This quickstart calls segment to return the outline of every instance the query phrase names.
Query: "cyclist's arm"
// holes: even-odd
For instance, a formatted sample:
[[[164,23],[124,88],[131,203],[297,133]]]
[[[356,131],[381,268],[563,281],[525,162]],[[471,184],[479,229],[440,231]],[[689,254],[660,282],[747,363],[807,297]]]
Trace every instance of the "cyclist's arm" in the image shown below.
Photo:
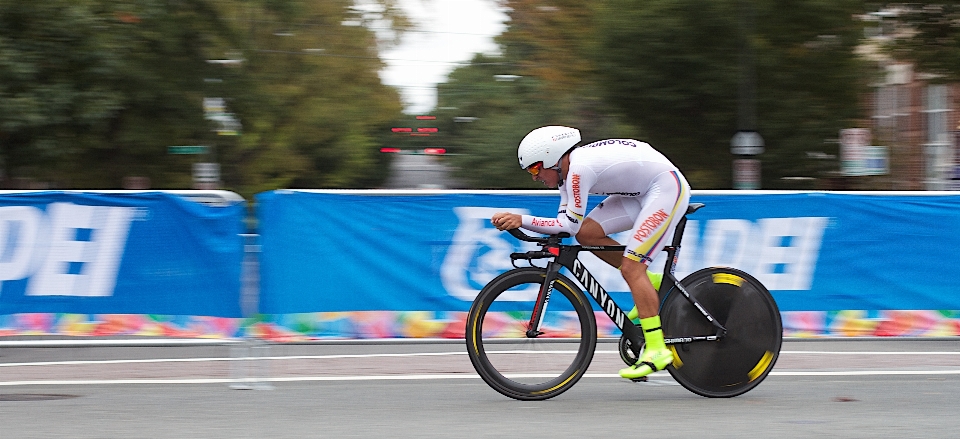
[[[569,177],[561,189],[561,201],[557,217],[553,218],[538,217],[529,215],[522,215],[522,228],[543,234],[554,234],[565,232],[575,236],[579,230],[586,213],[587,199],[589,191],[595,177],[592,171],[571,165]]]

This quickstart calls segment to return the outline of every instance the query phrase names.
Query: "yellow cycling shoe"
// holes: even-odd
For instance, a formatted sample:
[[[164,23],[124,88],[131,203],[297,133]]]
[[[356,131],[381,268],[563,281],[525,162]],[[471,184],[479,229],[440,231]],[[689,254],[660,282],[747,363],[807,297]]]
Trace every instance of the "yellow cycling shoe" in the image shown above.
[[[668,349],[650,350],[649,349],[644,351],[640,358],[635,365],[622,369],[618,372],[620,376],[627,379],[638,379],[646,376],[652,373],[663,369],[673,362],[673,355],[672,351]]]

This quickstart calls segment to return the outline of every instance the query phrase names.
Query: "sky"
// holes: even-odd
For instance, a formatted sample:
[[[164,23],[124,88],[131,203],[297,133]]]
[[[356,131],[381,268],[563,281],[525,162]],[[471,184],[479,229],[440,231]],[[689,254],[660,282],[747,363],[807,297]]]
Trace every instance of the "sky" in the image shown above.
[[[451,71],[471,59],[475,53],[498,53],[493,38],[505,30],[507,15],[493,0],[398,0],[401,6],[417,28],[405,34],[398,45],[380,53],[387,67],[379,73],[383,83],[399,89],[406,114],[421,114],[435,108],[437,101],[435,84],[444,82]]]

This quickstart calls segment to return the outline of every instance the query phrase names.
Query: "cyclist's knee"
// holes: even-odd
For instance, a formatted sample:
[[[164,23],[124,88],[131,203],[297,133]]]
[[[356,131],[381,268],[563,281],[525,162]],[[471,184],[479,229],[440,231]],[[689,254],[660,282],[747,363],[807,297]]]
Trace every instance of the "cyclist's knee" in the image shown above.
[[[622,261],[620,269],[622,274],[625,279],[635,278],[641,276],[646,277],[647,269],[647,264],[642,263],[626,257],[624,257]]]
[[[590,218],[586,218],[583,223],[576,236],[577,243],[578,242],[585,245],[600,245],[604,244],[603,240],[607,237],[600,224]]]

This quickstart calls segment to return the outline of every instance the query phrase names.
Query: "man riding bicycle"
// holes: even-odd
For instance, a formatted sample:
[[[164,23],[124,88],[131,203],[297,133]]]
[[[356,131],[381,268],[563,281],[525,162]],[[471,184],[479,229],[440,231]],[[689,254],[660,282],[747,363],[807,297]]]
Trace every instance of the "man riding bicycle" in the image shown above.
[[[561,126],[547,126],[533,130],[520,142],[518,156],[521,167],[546,186],[559,188],[561,197],[557,218],[547,218],[501,212],[491,218],[492,224],[501,230],[521,228],[544,234],[570,233],[583,245],[620,245],[608,235],[632,229],[623,255],[597,251],[596,256],[620,271],[630,289],[644,333],[645,348],[637,363],[618,372],[624,378],[637,379],[663,369],[673,361],[673,353],[665,345],[658,312],[659,304],[657,292],[647,274],[648,266],[672,239],[676,225],[686,211],[690,195],[689,185],[676,166],[647,143],[631,139],[607,139],[580,146],[581,137],[578,129]],[[606,195],[605,199],[587,214],[586,210],[588,194]]]

